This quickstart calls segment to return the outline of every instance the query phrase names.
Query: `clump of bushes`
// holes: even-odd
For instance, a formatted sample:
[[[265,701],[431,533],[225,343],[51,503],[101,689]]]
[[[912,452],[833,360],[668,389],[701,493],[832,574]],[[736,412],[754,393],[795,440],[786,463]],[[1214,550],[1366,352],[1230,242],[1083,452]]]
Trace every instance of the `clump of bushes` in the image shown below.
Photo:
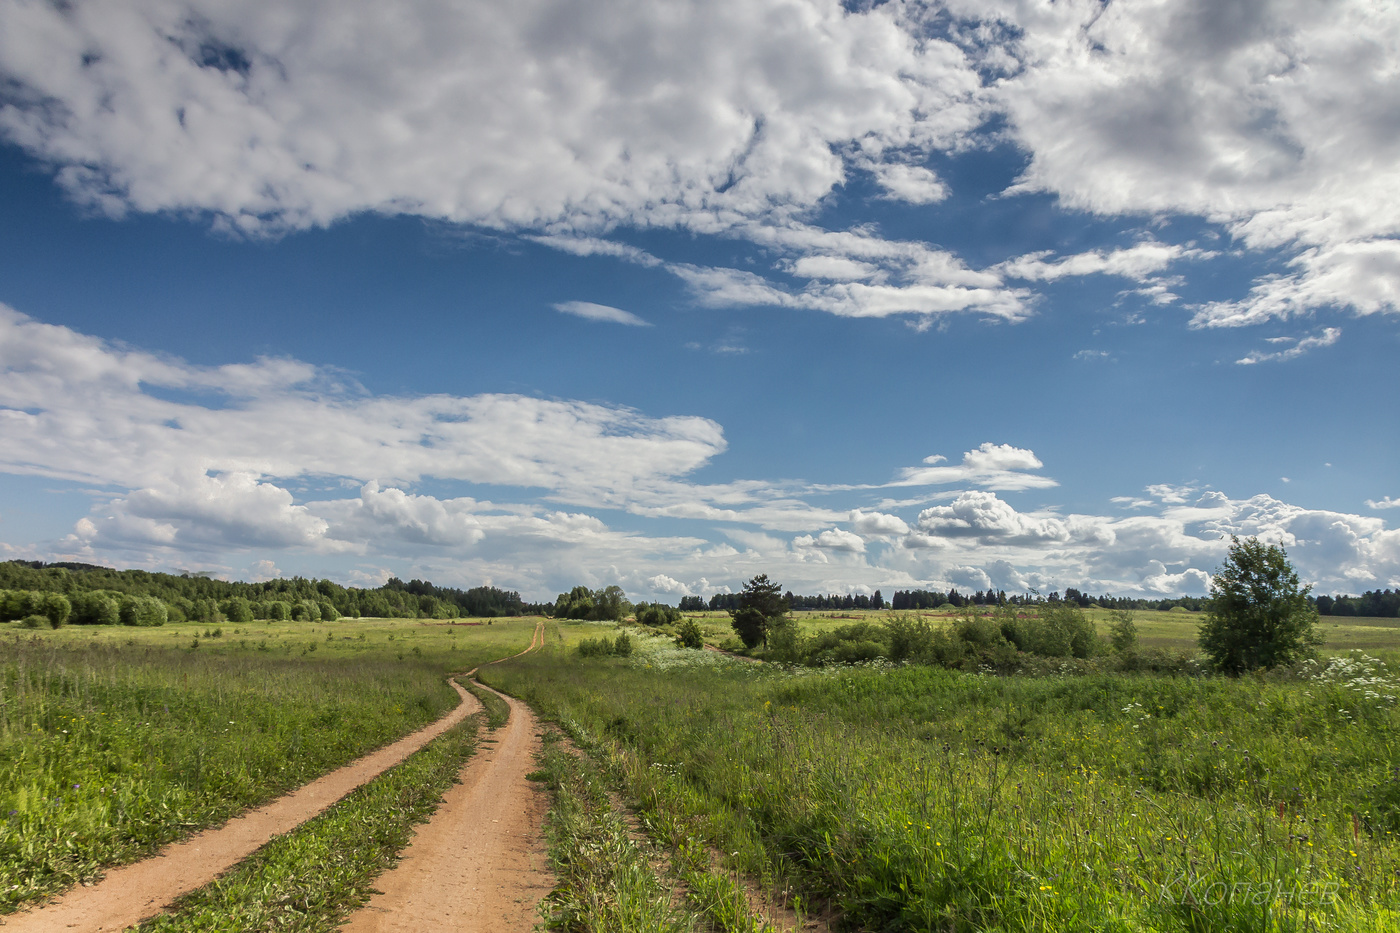
[[[651,604],[643,603],[638,603],[634,608],[634,616],[637,623],[651,627],[658,627],[679,622],[683,617],[679,609],[660,603]]]
[[[698,624],[692,619],[685,619],[677,629],[676,644],[682,647],[694,649],[704,649],[703,633]]]
[[[631,637],[625,632],[621,632],[613,640],[603,636],[595,639],[583,639],[578,646],[578,651],[581,657],[594,657],[605,656],[628,657],[632,655],[634,647]]]

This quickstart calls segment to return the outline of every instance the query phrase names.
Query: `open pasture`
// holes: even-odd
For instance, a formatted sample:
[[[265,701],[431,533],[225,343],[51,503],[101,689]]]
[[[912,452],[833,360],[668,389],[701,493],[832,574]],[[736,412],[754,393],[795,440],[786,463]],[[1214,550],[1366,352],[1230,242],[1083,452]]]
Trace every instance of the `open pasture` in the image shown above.
[[[495,620],[493,626],[368,619],[321,623],[178,624],[156,628],[68,627],[54,631],[0,627],[0,912],[74,883],[278,795],[412,731],[441,715],[457,701],[445,677],[528,646],[536,620]]]
[[[1400,660],[1400,618],[1324,616],[1319,618],[1317,630],[1324,640],[1320,652],[1323,656],[1344,654],[1352,650],[1361,650],[1387,660]],[[1205,614],[1189,612],[1134,610],[1133,615],[1143,647],[1194,653],[1197,649],[1197,630]],[[804,634],[815,634],[862,622],[878,624],[891,615],[890,610],[841,610],[837,611],[802,611],[791,613]],[[723,612],[686,613],[700,624],[708,643],[719,645],[734,637],[728,614]],[[937,623],[950,623],[965,613],[985,610],[970,607],[964,610],[948,611],[921,610],[899,613]],[[1084,613],[1097,627],[1101,635],[1107,635],[1112,615],[1110,610],[1088,608]]]
[[[1399,683],[1382,671],[1341,665],[1306,678],[1227,678],[1108,674],[1077,677],[989,677],[931,668],[855,667],[798,672],[689,652],[694,664],[679,663],[664,639],[641,637],[627,659],[586,659],[554,641],[551,650],[487,670],[487,680],[532,702],[605,762],[648,826],[687,826],[731,868],[794,892],[806,904],[827,899],[857,928],[888,930],[1261,930],[1394,930],[1400,921],[1400,752],[1397,745]]]

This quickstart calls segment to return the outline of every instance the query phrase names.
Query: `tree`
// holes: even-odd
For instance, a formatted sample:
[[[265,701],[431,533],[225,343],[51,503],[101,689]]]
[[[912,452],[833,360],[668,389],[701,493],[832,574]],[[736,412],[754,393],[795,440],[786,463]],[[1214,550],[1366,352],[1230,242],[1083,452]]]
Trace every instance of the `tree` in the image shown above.
[[[1233,675],[1256,669],[1289,664],[1309,656],[1321,641],[1314,628],[1318,616],[1308,597],[1311,586],[1300,587],[1298,577],[1281,547],[1261,543],[1257,538],[1233,539],[1225,563],[1212,579],[1207,617],[1200,626],[1198,643],[1217,670]]]
[[[766,573],[753,578],[746,583],[739,597],[739,607],[730,610],[732,627],[746,647],[751,649],[761,644],[766,646],[768,631],[783,618],[788,610],[788,603],[782,596],[781,584],[770,582]]]

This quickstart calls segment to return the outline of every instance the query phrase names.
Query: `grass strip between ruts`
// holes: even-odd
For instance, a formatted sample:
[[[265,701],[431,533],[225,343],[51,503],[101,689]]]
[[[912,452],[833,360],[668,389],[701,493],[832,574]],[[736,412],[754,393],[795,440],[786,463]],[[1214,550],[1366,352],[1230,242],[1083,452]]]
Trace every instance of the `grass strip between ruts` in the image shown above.
[[[399,765],[375,778],[317,817],[273,841],[215,882],[178,900],[173,912],[149,919],[138,927],[140,933],[174,933],[178,931],[294,931],[298,933],[333,933],[346,916],[369,901],[374,879],[394,864],[411,839],[414,824],[427,821],[476,748],[480,716],[474,716],[445,733]]]
[[[591,761],[566,750],[556,734],[547,732],[540,768],[530,778],[546,782],[554,798],[547,825],[550,853],[559,882],[546,900],[549,928],[577,933],[679,933],[695,929],[694,919],[672,906],[669,886],[658,879],[646,854],[630,836],[622,820],[611,808],[603,779]]]

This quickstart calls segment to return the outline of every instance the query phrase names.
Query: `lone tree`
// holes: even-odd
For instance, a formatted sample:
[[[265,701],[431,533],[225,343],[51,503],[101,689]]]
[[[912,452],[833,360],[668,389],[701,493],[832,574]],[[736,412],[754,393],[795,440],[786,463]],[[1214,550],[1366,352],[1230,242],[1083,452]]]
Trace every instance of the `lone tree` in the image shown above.
[[[1312,586],[1299,587],[1299,580],[1282,547],[1262,544],[1257,538],[1240,539],[1234,536],[1225,563],[1212,580],[1208,613],[1199,630],[1198,643],[1217,670],[1233,675],[1256,669],[1289,664],[1309,656],[1322,639],[1315,632],[1317,613],[1307,596]]]
[[[760,574],[746,583],[740,596],[738,608],[730,610],[732,627],[745,646],[750,649],[762,644],[766,646],[768,633],[785,615],[789,608],[786,599],[781,595],[782,589],[780,584],[770,582],[766,574]]]

